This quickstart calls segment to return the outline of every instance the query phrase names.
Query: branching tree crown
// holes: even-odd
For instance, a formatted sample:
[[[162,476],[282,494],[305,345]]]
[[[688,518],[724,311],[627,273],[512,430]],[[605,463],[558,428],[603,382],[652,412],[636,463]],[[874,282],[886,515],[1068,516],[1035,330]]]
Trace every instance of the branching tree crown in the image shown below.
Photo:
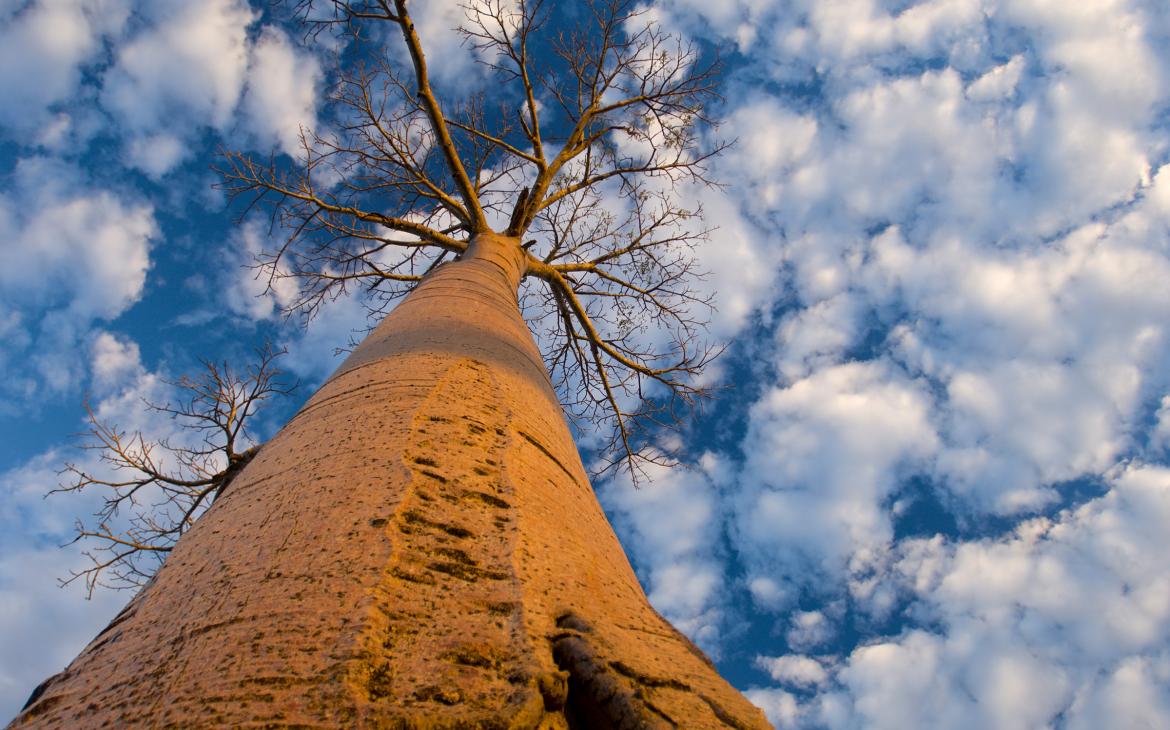
[[[436,265],[464,253],[475,235],[492,231],[514,239],[525,252],[525,277],[538,285],[524,287],[521,305],[545,344],[545,360],[570,415],[599,423],[614,436],[603,452],[617,455],[603,469],[664,458],[662,450],[648,449],[638,430],[653,422],[674,423],[677,408],[704,394],[695,377],[718,351],[700,341],[710,297],[699,290],[693,246],[707,235],[699,205],[681,203],[680,185],[708,183],[706,163],[725,146],[701,141],[705,105],[715,97],[716,69],[694,46],[661,30],[634,0],[590,0],[555,9],[541,0],[472,0],[466,6],[462,37],[496,82],[491,94],[441,102],[407,0],[302,0],[294,5],[311,35],[338,32],[349,41],[328,102],[329,131],[302,132],[302,153],[295,169],[237,153],[226,153],[223,184],[232,194],[272,205],[274,223],[293,233],[259,262],[270,278],[297,277],[301,294],[291,309],[310,316],[326,301],[357,287],[373,292],[378,307],[404,294]],[[571,28],[550,32],[552,15],[577,12]]]

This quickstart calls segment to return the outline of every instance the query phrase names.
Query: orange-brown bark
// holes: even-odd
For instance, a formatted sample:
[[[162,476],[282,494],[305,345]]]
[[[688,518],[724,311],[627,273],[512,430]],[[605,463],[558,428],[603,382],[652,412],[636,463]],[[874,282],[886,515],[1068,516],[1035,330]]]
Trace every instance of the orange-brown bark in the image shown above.
[[[524,259],[514,239],[480,236],[464,259],[440,267],[399,305],[250,464],[179,544],[157,576],[63,673],[49,679],[12,727],[384,727],[389,728],[768,727],[763,715],[721,678],[703,655],[650,607],[590,487],[541,359],[515,303]]]

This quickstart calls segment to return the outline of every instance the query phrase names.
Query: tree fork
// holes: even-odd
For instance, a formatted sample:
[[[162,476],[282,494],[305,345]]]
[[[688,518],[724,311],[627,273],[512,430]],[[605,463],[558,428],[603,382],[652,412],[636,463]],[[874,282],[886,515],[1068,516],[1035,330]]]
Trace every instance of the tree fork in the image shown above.
[[[537,347],[519,311],[516,296],[526,257],[516,238],[481,233],[460,260],[439,266],[372,332],[290,422],[256,455],[204,517],[182,538],[158,574],[64,671],[41,685],[11,727],[181,726],[284,727],[505,727],[514,728],[769,727],[762,714],[720,677],[705,656],[651,608],[591,489]]]

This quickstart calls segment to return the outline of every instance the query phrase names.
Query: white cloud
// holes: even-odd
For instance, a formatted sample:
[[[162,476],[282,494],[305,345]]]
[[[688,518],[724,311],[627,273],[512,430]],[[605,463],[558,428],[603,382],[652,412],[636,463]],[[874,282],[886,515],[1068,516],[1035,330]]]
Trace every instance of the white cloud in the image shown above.
[[[883,504],[897,484],[901,472],[932,453],[937,437],[929,418],[931,401],[921,384],[901,377],[887,363],[849,363],[822,370],[785,388],[772,388],[752,409],[749,431],[744,446],[746,456],[735,506],[738,547],[752,566],[750,573],[807,584],[823,572],[840,575],[856,552],[882,549],[893,537],[892,524]]]
[[[753,224],[769,223],[785,269],[784,310],[774,330],[776,375],[751,412],[742,467],[729,482],[733,547],[747,562],[746,586],[762,612],[790,611],[781,624],[793,652],[830,651],[848,614],[864,637],[860,646],[811,690],[791,694],[812,656],[776,662],[778,687],[749,692],[779,727],[1049,727],[1058,713],[1067,727],[1166,725],[1170,595],[1160,562],[1168,474],[1164,467],[1133,465],[1135,455],[1164,462],[1170,452],[1170,249],[1170,168],[1164,168],[1170,16],[1161,3],[1123,0],[981,2],[977,0],[698,3],[681,0],[656,5],[656,14],[696,35],[716,32],[758,53],[744,89],[732,89],[727,129],[741,144],[724,159],[723,173]],[[1054,517],[1020,521],[1005,537],[894,539],[901,490],[912,474],[957,518],[963,535],[990,513],[1001,518],[1072,505]],[[867,616],[911,625],[896,636],[865,636]],[[1105,496],[1061,492],[1061,481],[1103,479]],[[809,593],[841,598],[816,610],[798,611]]]
[[[815,371],[841,361],[845,353],[858,338],[864,321],[864,312],[859,312],[857,299],[840,293],[785,316],[775,332],[777,350],[779,354],[778,370],[784,378],[795,381],[806,377]]]
[[[1064,71],[1070,82],[1069,92],[1074,95],[1088,95],[1105,104],[1098,106],[1079,104],[1078,109],[1093,115],[1111,116],[1126,124],[1147,114],[1167,90],[1165,69],[1151,43],[1158,31],[1160,11],[1154,10],[1151,4],[1121,0],[1093,0],[1077,3],[1065,3],[1054,0],[1015,0],[1004,3],[1001,11],[1004,21],[1018,23],[1040,36],[1041,42],[1037,46],[1038,55],[1051,69]],[[1058,81],[1054,88],[1065,89],[1064,83]]]
[[[209,128],[227,136],[238,130],[261,149],[277,144],[285,153],[297,151],[300,126],[314,126],[318,87],[322,76],[317,60],[310,53],[294,48],[284,31],[269,25],[249,34],[259,16],[246,0],[163,0],[137,4],[129,0],[39,0],[19,10],[7,10],[8,22],[0,30],[0,92],[11,102],[0,109],[0,123],[26,135],[41,129],[39,144],[58,151],[81,150],[96,132],[103,131],[124,138],[127,162],[157,181],[193,155],[201,132]],[[114,119],[94,120],[94,96]],[[53,105],[61,107],[48,124]]]
[[[315,109],[322,72],[315,58],[296,49],[283,31],[267,25],[251,50],[251,60],[248,68],[247,89],[242,102],[244,115],[248,125],[260,140],[276,140],[284,152],[293,156],[300,151],[300,129],[311,130],[316,126]]]
[[[141,376],[142,368],[138,344],[132,340],[106,332],[99,332],[92,345],[92,367],[94,387],[99,394],[109,393],[125,384],[129,378]]]
[[[1119,714],[1103,723],[1111,727],[1158,727],[1170,720],[1170,695],[1162,678],[1170,669],[1166,646],[1170,636],[1170,581],[1156,556],[1170,549],[1163,526],[1170,517],[1170,469],[1133,465],[1114,474],[1109,493],[1053,520],[1032,520],[1007,537],[948,544],[939,540],[917,541],[899,568],[943,631],[910,630],[902,636],[857,648],[837,676],[842,688],[815,701],[818,713],[829,727],[901,728],[905,727],[1030,728],[1047,726],[1061,712],[1068,727],[1099,727],[1110,710]]]
[[[222,280],[218,285],[224,293],[224,300],[228,308],[233,312],[253,320],[270,319],[276,317],[295,302],[299,291],[297,283],[294,279],[281,276],[269,282],[267,271],[255,268],[257,257],[264,252],[272,250],[271,242],[266,234],[266,227],[258,221],[250,221],[239,228],[235,235],[231,255],[224,268]],[[278,273],[287,274],[287,270],[283,269]]]
[[[801,688],[809,688],[824,684],[829,680],[829,674],[822,662],[813,657],[791,654],[777,657],[769,657],[763,656],[757,657],[756,664],[769,673],[774,680]]]
[[[977,0],[944,0],[915,4],[895,14],[881,7],[873,0],[845,0],[835,3],[801,2],[808,9],[810,30],[821,58],[827,56],[840,63],[903,49],[918,53],[934,51],[972,23],[982,19],[982,3]]]
[[[969,726],[972,701],[963,696],[958,708],[946,703],[955,696],[953,690],[945,685],[945,676],[940,672],[944,661],[939,655],[939,645],[926,634],[914,631],[897,644],[887,643],[867,646],[857,650],[851,658],[850,666],[842,671],[843,681],[849,683],[852,699],[846,710],[856,718],[852,723],[841,717],[832,717],[840,711],[831,697],[826,703],[831,726],[843,727],[867,725],[876,729],[899,727],[920,727],[923,720],[935,720],[942,726],[958,729]],[[897,702],[883,706],[892,693],[897,693]]]
[[[458,29],[467,21],[463,3],[455,0],[435,0],[434,2],[418,3],[410,7],[410,12],[427,57],[429,75],[438,83],[466,89],[483,79],[483,67],[477,64],[475,52],[464,40]],[[392,40],[400,50],[401,58],[407,59],[406,51],[402,46],[400,33],[395,28]],[[503,0],[502,7],[516,6],[513,0]]]
[[[750,688],[743,693],[754,704],[764,710],[770,722],[777,728],[784,730],[800,727],[799,721],[801,716],[799,705],[795,697],[784,690],[772,688]]]
[[[1161,399],[1161,405],[1156,414],[1156,424],[1151,436],[1151,440],[1155,448],[1170,451],[1170,394]]]
[[[20,354],[26,361],[14,371],[18,400],[25,400],[31,391],[19,382],[30,364],[38,379],[51,390],[63,391],[76,386],[79,364],[74,357],[62,357],[83,341],[93,321],[115,319],[141,297],[150,263],[150,242],[159,235],[151,206],[123,199],[111,191],[94,189],[75,169],[44,158],[31,158],[18,161],[7,195],[0,196],[0,254],[6,264],[0,269],[0,301],[22,312],[32,338],[7,340],[2,349],[10,360]],[[7,394],[14,383],[6,382],[0,389]]]
[[[119,34],[129,15],[130,3],[122,0],[38,0],[18,8],[0,9],[0,95],[6,102],[0,106],[0,123],[23,133],[32,132],[44,121],[49,105],[66,100],[75,93],[80,82],[80,67],[100,51],[103,38]]]
[[[1026,61],[1022,55],[1017,55],[1007,62],[988,71],[966,87],[965,94],[967,98],[976,101],[1003,101],[1017,90]]]
[[[703,458],[703,466],[688,470],[648,466],[647,482],[636,487],[623,477],[607,482],[600,497],[626,542],[641,559],[642,578],[652,604],[681,630],[710,650],[716,650],[722,628],[725,578],[717,557],[721,519],[718,513],[717,494],[708,474],[720,468],[712,456]]]
[[[115,54],[115,63],[103,80],[103,104],[133,131],[152,133],[172,128],[177,121],[182,127],[198,122],[222,129],[229,123],[245,81],[247,66],[247,26],[256,18],[249,6],[240,0],[203,0],[199,2],[168,1],[151,4],[147,16],[149,24],[145,30],[119,47]]]
[[[786,640],[791,648],[798,651],[803,651],[818,648],[828,643],[834,638],[836,631],[836,626],[825,612],[816,610],[810,611],[796,611],[791,615],[790,626],[785,636]]]
[[[157,230],[151,207],[125,201],[107,190],[90,188],[76,170],[44,158],[29,158],[18,162],[9,193],[0,199],[0,245],[6,265],[0,270],[0,291],[9,302],[42,307],[65,304],[75,316],[94,318],[116,317],[141,295],[149,265],[149,245]]]
[[[63,543],[74,522],[74,515],[65,510],[54,509],[61,506],[61,502],[46,500],[45,495],[61,483],[57,473],[65,459],[64,450],[49,449],[16,468],[4,473],[0,479],[0,487],[3,491],[3,499],[0,503],[0,524],[6,529],[0,536],[0,540],[7,541],[21,539],[33,541],[53,541],[55,546]]]
[[[318,88],[323,76],[318,62],[309,52],[295,48],[283,30],[266,25],[252,38],[249,29],[260,16],[243,0],[201,0],[193,3],[171,0],[152,4],[144,12],[146,22],[141,31],[116,48],[113,66],[101,77],[101,104],[116,116],[132,164],[157,180],[192,155],[198,134],[208,127],[230,136],[237,125],[257,148],[276,146],[290,154],[298,152],[300,129],[314,127]]]
[[[131,139],[128,144],[127,151],[130,163],[156,181],[160,180],[164,175],[188,157],[189,153],[188,147],[181,138],[166,132],[161,132]]]
[[[753,602],[757,608],[767,611],[776,611],[788,607],[792,602],[792,594],[785,585],[765,575],[758,575],[747,581],[747,587]]]
[[[749,316],[767,303],[776,292],[775,284],[778,274],[780,248],[774,238],[745,219],[742,208],[734,197],[724,191],[707,189],[696,193],[694,197],[702,202],[706,224],[715,228],[708,240],[699,244],[695,251],[698,268],[708,275],[696,288],[700,295],[708,291],[713,294],[713,315],[709,324],[709,331],[716,339],[725,340],[731,338],[746,324]]]
[[[1069,699],[1070,685],[1060,669],[1037,659],[1031,652],[1014,647],[981,645],[977,636],[968,635],[950,643],[922,631],[913,631],[896,641],[863,646],[853,653],[848,666],[839,675],[853,695],[851,707],[839,696],[826,696],[819,708],[827,725],[834,728],[873,728],[877,730],[912,727],[947,727],[959,730],[991,727],[1022,730],[1047,726]]]
[[[1150,656],[1132,656],[1121,661],[1096,683],[1091,690],[1079,694],[1070,710],[1069,730],[1089,730],[1106,727],[1130,730],[1159,727],[1170,723],[1170,697],[1165,690],[1170,682],[1170,654],[1164,651]]]
[[[722,156],[718,163],[724,179],[735,182],[736,189],[745,192],[749,190],[756,209],[771,209],[784,201],[786,179],[801,169],[812,152],[818,129],[818,123],[814,118],[797,114],[787,109],[775,99],[767,96],[755,96],[730,112],[724,128],[727,137],[736,140],[736,144]]]
[[[1147,201],[1111,226],[1090,224],[1049,245],[1004,251],[954,239],[926,248],[911,245],[893,228],[874,239],[865,285],[876,307],[895,303],[916,314],[890,333],[895,355],[913,371],[925,372],[945,387],[944,448],[940,453],[939,472],[979,510],[1009,512],[1037,507],[1052,498],[1048,484],[1106,470],[1130,444],[1132,425],[1147,388],[1165,383],[1155,365],[1167,352],[1166,312],[1170,312],[1170,294],[1158,283],[1170,274],[1170,260],[1151,249],[1145,234],[1158,214]]]
[[[925,2],[899,12],[860,2],[810,6],[802,54],[824,74],[827,110],[795,112],[767,94],[754,93],[730,116],[729,127],[741,143],[727,166],[750,212],[784,227],[784,258],[799,305],[784,316],[777,332],[777,368],[787,383],[824,382],[858,352],[892,350],[896,363],[874,378],[875,387],[911,382],[932,395],[918,407],[931,439],[916,444],[917,465],[964,500],[964,509],[1005,513],[1036,509],[1057,498],[1051,484],[1107,470],[1129,447],[1143,400],[1166,383],[1156,364],[1167,358],[1168,262],[1157,232],[1167,219],[1162,180],[1147,169],[1161,143],[1147,131],[1164,86],[1135,11],[1048,9],[1029,14],[1023,5],[1009,3],[999,12],[972,2]],[[807,462],[794,456],[804,442],[817,463],[851,463],[888,477],[876,492],[869,478],[854,479],[838,491],[802,476],[818,489],[760,491],[743,502],[745,546],[769,545],[762,523],[775,520],[777,541],[766,554],[836,542],[842,559],[863,545],[871,550],[889,524],[881,501],[896,482],[886,451],[840,449],[837,433],[767,421],[749,434],[744,484]],[[1039,58],[1022,53],[996,58],[986,52],[1000,20],[1031,24]],[[1071,64],[1063,45],[1092,37],[1133,46],[1125,57],[1143,60],[1142,71],[1122,85],[1125,65],[1104,51]],[[882,527],[864,541],[829,538],[863,522]],[[914,54],[941,54],[953,67],[923,71]],[[813,536],[804,515],[834,514],[833,527]],[[1131,200],[1141,184],[1141,202],[1110,218],[1099,211]],[[760,452],[780,454],[763,469],[754,463]],[[758,17],[767,7],[740,3],[742,12]],[[801,22],[800,12],[778,16],[783,24]],[[870,74],[875,61],[891,73]],[[865,434],[890,432],[872,424]]]

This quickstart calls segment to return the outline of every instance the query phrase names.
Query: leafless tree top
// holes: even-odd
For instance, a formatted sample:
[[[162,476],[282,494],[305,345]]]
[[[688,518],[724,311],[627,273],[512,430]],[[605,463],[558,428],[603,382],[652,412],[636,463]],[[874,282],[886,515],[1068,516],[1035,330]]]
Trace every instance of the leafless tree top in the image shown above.
[[[405,293],[436,265],[465,251],[472,236],[492,230],[517,239],[528,255],[521,307],[544,341],[546,361],[570,415],[613,426],[609,466],[663,458],[660,450],[647,450],[639,429],[653,422],[673,423],[677,407],[703,394],[695,376],[717,352],[701,341],[710,298],[695,287],[701,276],[692,255],[693,245],[707,235],[700,207],[681,199],[682,186],[709,183],[705,164],[724,144],[703,144],[704,106],[715,97],[716,69],[695,47],[657,27],[634,0],[591,0],[555,10],[541,0],[474,0],[464,6],[463,40],[493,80],[491,93],[441,99],[406,0],[302,0],[295,4],[309,35],[336,31],[347,40],[332,88],[324,130],[302,133],[303,149],[296,166],[228,152],[222,172],[229,192],[271,204],[275,223],[292,234],[260,262],[269,277],[296,276],[302,293],[291,309],[310,316],[326,301],[358,286],[373,293],[376,308]],[[553,28],[566,12],[578,13],[571,27]]]

